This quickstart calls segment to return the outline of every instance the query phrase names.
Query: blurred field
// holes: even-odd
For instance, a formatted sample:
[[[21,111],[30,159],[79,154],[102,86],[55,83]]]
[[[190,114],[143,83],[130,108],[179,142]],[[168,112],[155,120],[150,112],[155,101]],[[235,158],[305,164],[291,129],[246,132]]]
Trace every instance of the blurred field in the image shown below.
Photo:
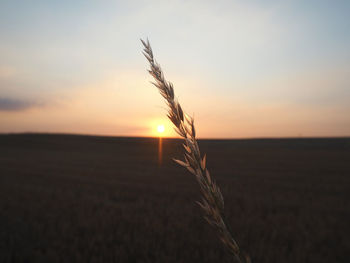
[[[158,167],[158,140],[149,138],[124,138],[60,135],[46,135],[24,134],[20,135],[0,135],[0,262],[225,262],[231,262],[214,233],[201,216],[201,212],[195,201],[199,199],[197,183],[189,173],[171,161],[171,157],[181,158],[181,140],[163,139],[163,165]],[[278,139],[274,140],[200,140],[201,150],[207,153],[209,169],[221,188],[225,198],[228,217],[237,241],[252,257],[253,263],[294,262],[350,262],[350,139]]]

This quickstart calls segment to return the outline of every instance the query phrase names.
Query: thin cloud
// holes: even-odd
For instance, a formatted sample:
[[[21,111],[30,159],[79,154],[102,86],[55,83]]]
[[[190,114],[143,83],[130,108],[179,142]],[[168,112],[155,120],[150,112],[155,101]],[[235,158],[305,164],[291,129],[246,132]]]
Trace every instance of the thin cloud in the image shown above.
[[[22,111],[38,106],[40,106],[41,105],[37,103],[32,101],[20,100],[8,98],[1,98],[0,96],[0,111]]]

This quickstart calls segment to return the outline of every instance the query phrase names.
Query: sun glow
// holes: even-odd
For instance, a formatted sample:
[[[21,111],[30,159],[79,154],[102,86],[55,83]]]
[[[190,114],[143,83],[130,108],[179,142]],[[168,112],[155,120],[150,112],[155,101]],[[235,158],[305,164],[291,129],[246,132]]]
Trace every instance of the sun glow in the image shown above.
[[[164,133],[165,129],[164,125],[160,124],[162,125],[158,125],[157,128],[157,132],[161,134]]]
[[[174,130],[173,127],[172,123],[166,118],[151,118],[153,119],[144,120],[148,128],[148,132],[147,136],[168,138],[177,137],[177,135]]]

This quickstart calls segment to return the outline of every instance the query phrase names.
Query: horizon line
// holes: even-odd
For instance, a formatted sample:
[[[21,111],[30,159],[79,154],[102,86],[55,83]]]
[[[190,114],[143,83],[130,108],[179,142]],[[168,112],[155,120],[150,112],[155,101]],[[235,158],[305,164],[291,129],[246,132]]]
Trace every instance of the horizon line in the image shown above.
[[[124,138],[137,138],[158,139],[160,138],[165,139],[184,140],[179,137],[174,137],[152,136],[139,136],[117,135],[91,134],[87,133],[62,132],[0,132],[0,135],[58,135],[75,136],[98,137]],[[271,136],[257,137],[219,137],[221,138],[215,137],[197,137],[198,140],[257,140],[272,139],[270,140],[277,139],[350,139],[350,135],[345,135],[343,136],[294,136],[296,137],[290,136],[285,136],[275,137]]]

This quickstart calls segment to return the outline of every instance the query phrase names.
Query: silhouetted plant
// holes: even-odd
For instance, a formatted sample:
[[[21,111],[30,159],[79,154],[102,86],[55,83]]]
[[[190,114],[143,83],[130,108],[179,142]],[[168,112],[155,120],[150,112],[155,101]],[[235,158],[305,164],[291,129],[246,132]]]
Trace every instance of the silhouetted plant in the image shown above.
[[[206,155],[202,156],[197,142],[194,121],[193,117],[188,116],[183,110],[181,106],[175,97],[173,84],[167,81],[159,64],[155,61],[149,41],[146,42],[141,39],[141,41],[144,46],[144,55],[150,63],[150,68],[149,72],[153,77],[156,82],[152,82],[158,89],[160,93],[166,101],[168,108],[168,117],[175,126],[175,131],[184,139],[185,143],[183,146],[185,150],[184,157],[184,161],[173,159],[179,164],[187,168],[196,178],[199,184],[202,197],[202,201],[198,203],[204,212],[204,217],[210,225],[214,227],[224,245],[229,251],[237,263],[247,263],[251,262],[250,258],[247,254],[242,253],[230,230],[229,226],[225,218],[224,209],[224,200],[220,189],[212,178],[206,166]]]

